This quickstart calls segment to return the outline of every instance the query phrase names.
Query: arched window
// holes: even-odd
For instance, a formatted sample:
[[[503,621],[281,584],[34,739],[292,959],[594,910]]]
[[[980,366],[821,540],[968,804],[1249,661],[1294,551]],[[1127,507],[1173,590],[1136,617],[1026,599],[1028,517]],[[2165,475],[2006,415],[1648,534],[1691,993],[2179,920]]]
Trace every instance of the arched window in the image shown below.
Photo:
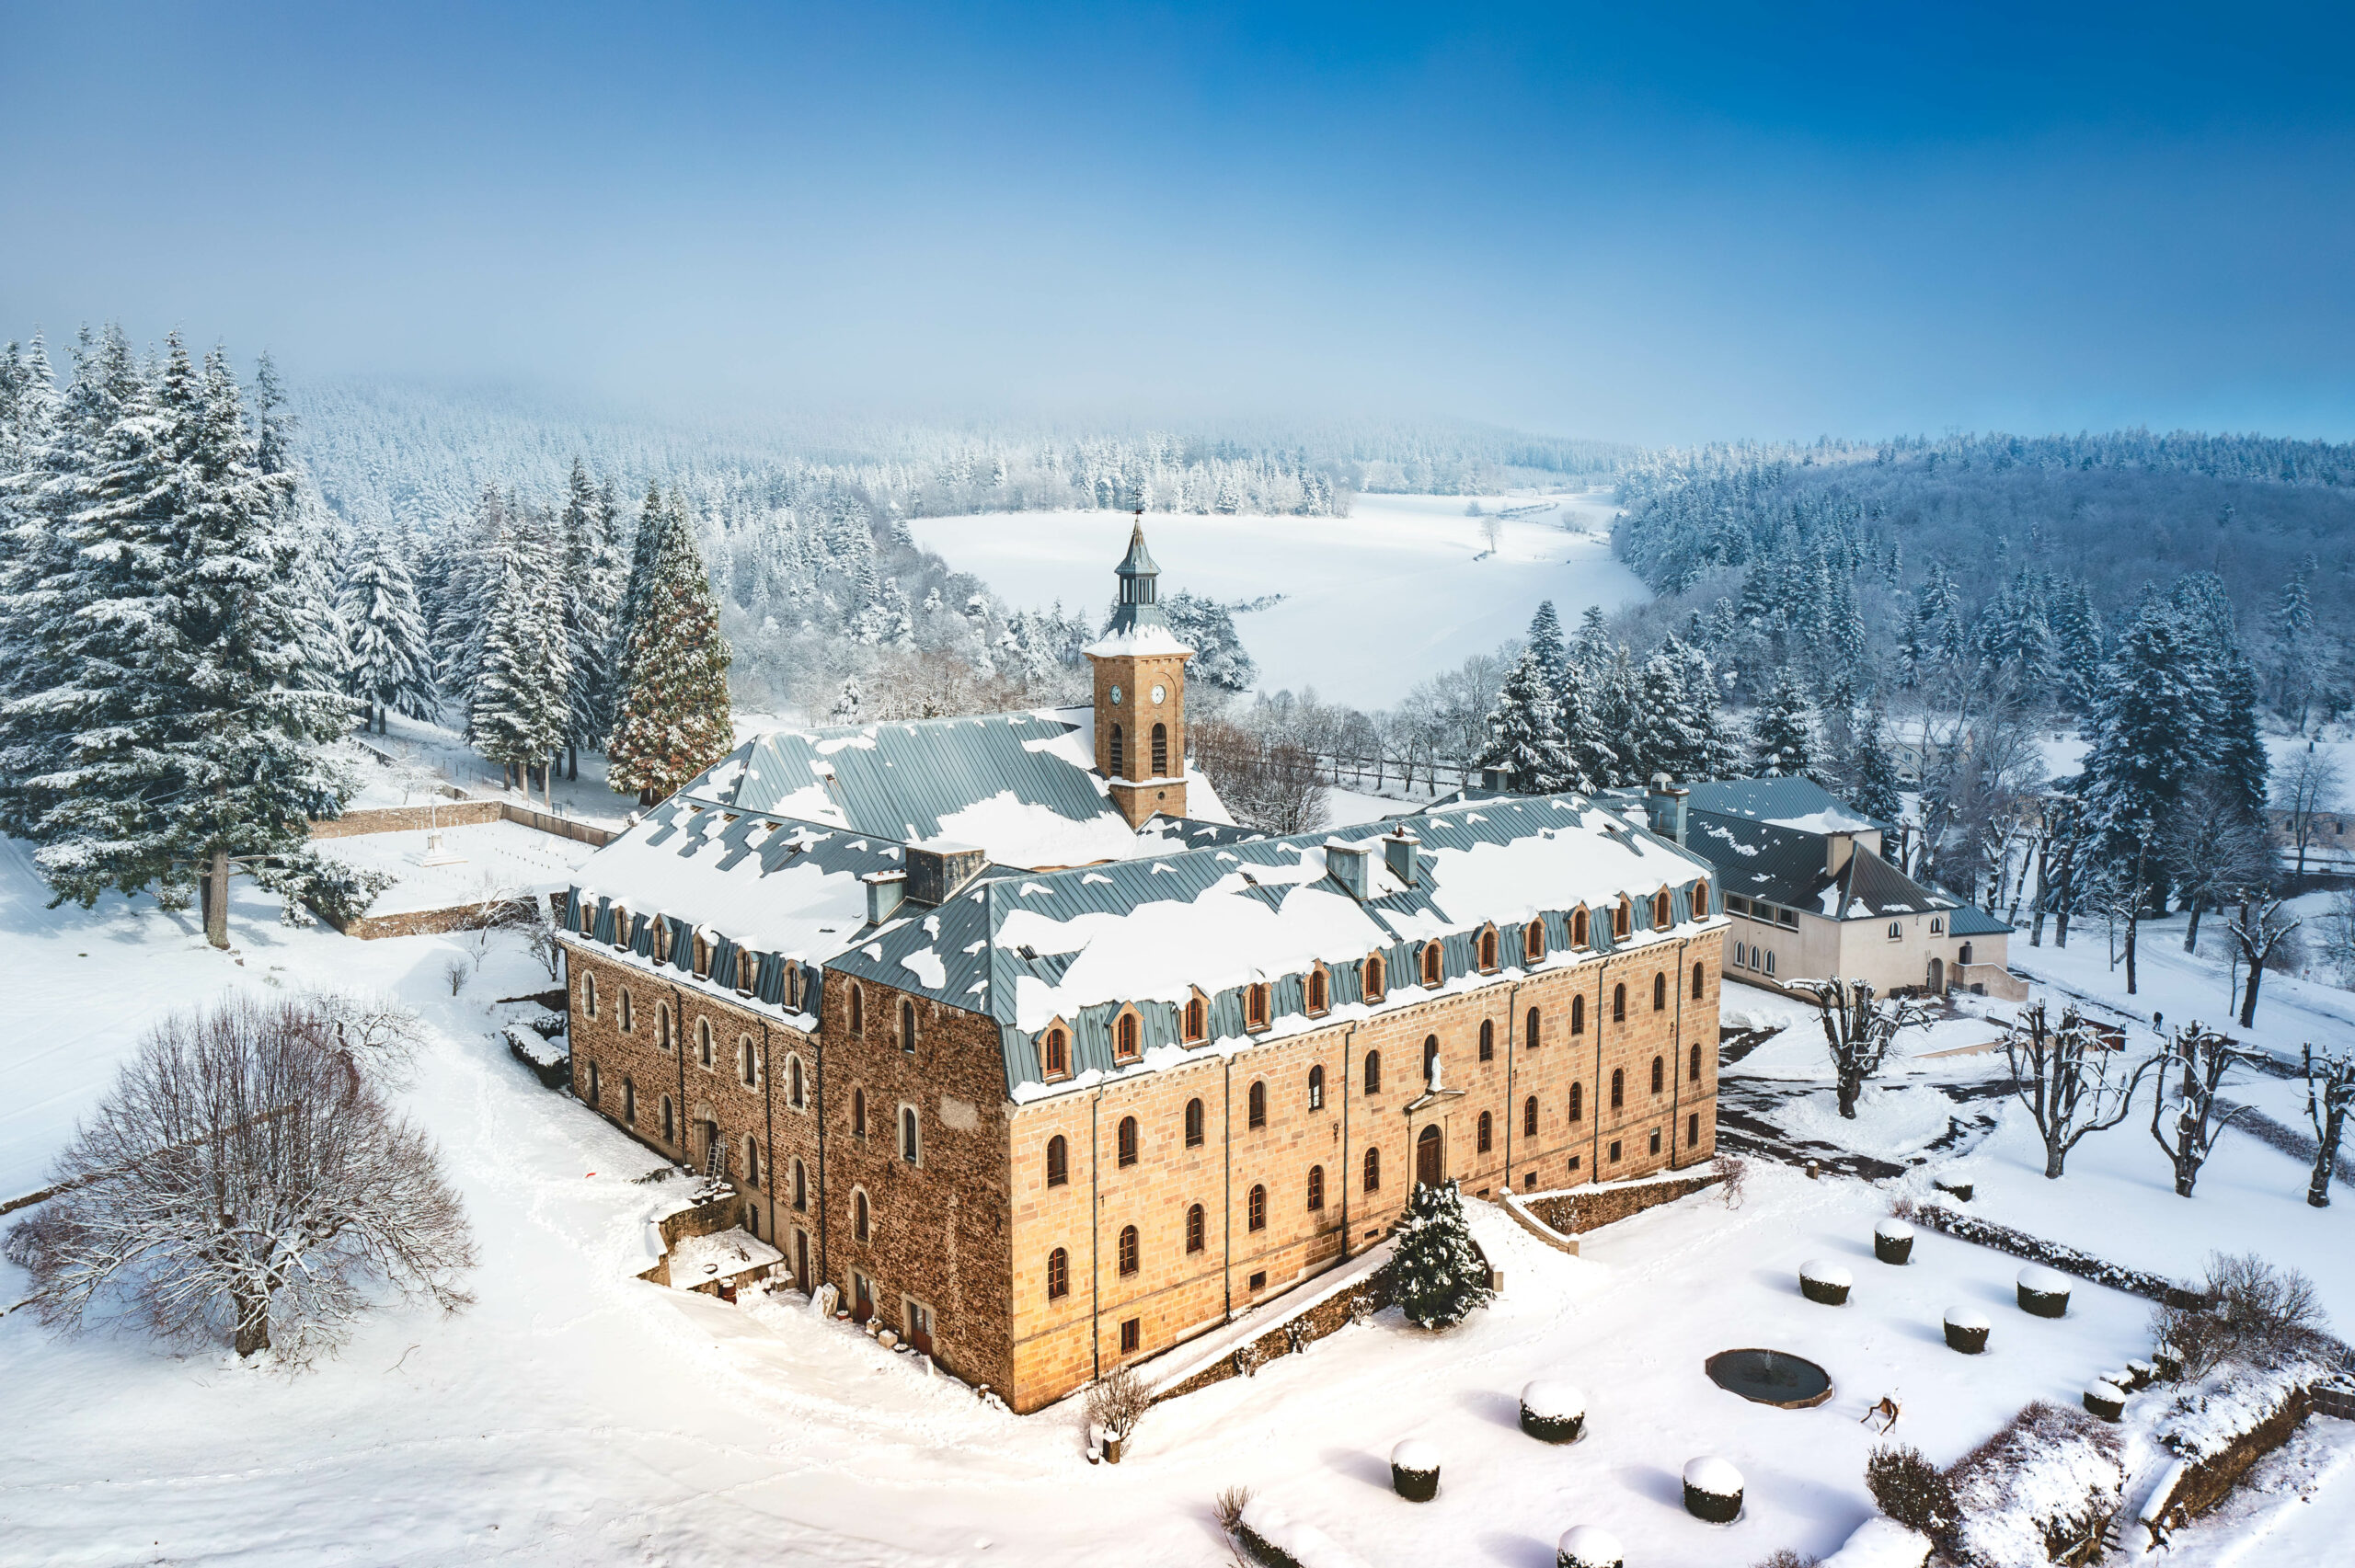
[[[1688,1082],[1701,1082],[1703,1062],[1701,1046],[1696,1042],[1690,1047],[1688,1071]]]
[[[903,998],[899,1005],[900,1044],[902,1051],[913,1055],[916,1049],[916,1012],[912,1001]]]
[[[626,987],[618,989],[618,1017],[621,1032],[626,1033],[634,1033],[634,1016],[631,992]]]
[[[1667,997],[1667,986],[1664,973],[1656,973],[1653,990],[1653,1008],[1656,1012],[1665,1010]]]
[[[1379,1050],[1369,1050],[1364,1057],[1364,1093],[1370,1096],[1381,1093],[1381,1059]]]
[[[592,1018],[597,1017],[597,1001],[596,980],[593,973],[584,972],[582,976],[582,995],[585,1013]]]
[[[1692,891],[1691,901],[1693,919],[1705,920],[1710,915],[1710,890],[1706,882],[1696,882]]]
[[[1494,1021],[1484,1019],[1480,1027],[1478,1038],[1478,1059],[1485,1062],[1492,1060],[1494,1056]]]
[[[1140,1053],[1140,1033],[1138,1016],[1132,1012],[1125,1012],[1117,1018],[1114,1030],[1115,1059],[1125,1062],[1136,1059]]]
[[[1671,896],[1665,888],[1655,894],[1652,903],[1652,925],[1655,930],[1665,930],[1673,923]]]
[[[1585,1023],[1583,999],[1583,994],[1573,994],[1570,1005],[1569,1032],[1572,1036],[1583,1036]]]
[[[1942,917],[1934,916],[1931,921],[1930,934],[1935,937],[1944,934],[1945,923]]]
[[[1382,999],[1386,992],[1384,967],[1380,956],[1370,956],[1361,964],[1361,987],[1366,1001],[1372,1002]]]
[[[1049,1300],[1061,1299],[1069,1293],[1069,1261],[1066,1248],[1057,1247],[1049,1253],[1046,1267],[1046,1291]]]
[[[1483,1110],[1478,1118],[1476,1141],[1478,1153],[1487,1153],[1491,1150],[1493,1139],[1493,1120],[1491,1113]]]
[[[788,1104],[794,1108],[800,1109],[806,1107],[804,1073],[803,1065],[798,1055],[788,1057]]]
[[[673,1015],[668,1002],[658,1003],[658,1047],[666,1053],[672,1051],[675,1045],[675,1035]]]
[[[1656,1095],[1665,1092],[1665,1073],[1664,1058],[1656,1055],[1651,1060],[1651,1093]]]
[[[696,1030],[697,1052],[699,1064],[707,1069],[713,1066],[714,1057],[712,1032],[708,1019],[697,1019]]]
[[[1615,940],[1624,941],[1629,936],[1632,921],[1632,904],[1623,897],[1614,907],[1612,916],[1613,935]]]
[[[1204,1107],[1201,1099],[1196,1098],[1189,1101],[1184,1112],[1184,1141],[1187,1148],[1200,1147],[1204,1141]]]
[[[708,979],[715,947],[704,935],[698,934],[694,939],[692,953],[692,972],[699,979]]]
[[[669,921],[658,919],[653,925],[654,959],[658,965],[667,965],[671,960],[672,934]]]
[[[1440,1047],[1435,1034],[1426,1036],[1423,1048],[1423,1070],[1427,1084],[1432,1081],[1437,1070]]]
[[[1139,1125],[1135,1116],[1126,1116],[1120,1121],[1117,1133],[1117,1161],[1120,1167],[1127,1167],[1137,1164],[1139,1157]]]
[[[1539,1111],[1538,1100],[1534,1094],[1525,1099],[1522,1117],[1524,1137],[1534,1137],[1537,1134]]]
[[[1542,1038],[1541,1027],[1542,1018],[1540,1010],[1534,1006],[1527,1010],[1525,1017],[1524,1048],[1535,1048],[1540,1045]]]
[[[1568,1102],[1568,1121],[1576,1124],[1583,1121],[1583,1103],[1582,1083],[1574,1082],[1570,1086]]]
[[[1185,1250],[1190,1253],[1203,1251],[1205,1243],[1206,1222],[1205,1211],[1201,1204],[1190,1205],[1187,1212]]]
[[[744,1085],[751,1087],[757,1085],[759,1076],[757,1052],[754,1043],[749,1034],[740,1037],[739,1057],[740,1075]]]
[[[1571,946],[1576,949],[1584,949],[1591,945],[1590,922],[1589,910],[1581,907],[1573,911],[1571,918]]]
[[[1151,757],[1153,774],[1155,778],[1166,777],[1169,774],[1167,731],[1165,724],[1156,722],[1151,730]]]
[[[1320,967],[1309,971],[1306,982],[1306,1011],[1313,1015],[1320,1014],[1328,1010],[1328,982],[1326,971]]]
[[[1690,993],[1692,999],[1696,1001],[1703,1000],[1705,996],[1705,966],[1697,961],[1693,967],[1691,973]]]
[[[900,1113],[901,1154],[905,1163],[915,1164],[919,1162],[919,1127],[917,1113],[913,1106],[902,1106]]]
[[[1699,1124],[1697,1113],[1688,1115],[1687,1134],[1687,1150],[1696,1147],[1699,1141]]]
[[[1256,1128],[1264,1127],[1267,1118],[1267,1092],[1264,1081],[1254,1081],[1249,1086],[1247,1093],[1247,1124],[1249,1127]]]
[[[1440,944],[1435,941],[1424,944],[1420,956],[1422,983],[1427,987],[1438,987],[1443,980],[1443,953]]]
[[[1064,1135],[1055,1134],[1047,1142],[1045,1155],[1045,1184],[1051,1187],[1066,1185],[1068,1181],[1068,1145]]]
[[[1901,941],[1902,937],[1902,922],[1895,920],[1888,922],[1886,933],[1887,940],[1893,942]]]
[[[1625,1023],[1626,1016],[1626,990],[1624,982],[1614,986],[1613,996],[1613,1021],[1616,1023]]]
[[[1264,1185],[1256,1185],[1249,1189],[1246,1201],[1246,1218],[1247,1229],[1253,1232],[1265,1230],[1267,1219],[1267,1196]]]
[[[1118,1269],[1120,1275],[1129,1276],[1138,1272],[1140,1262],[1140,1241],[1138,1228],[1132,1224],[1122,1228],[1119,1235],[1117,1246]]]
[[[1492,927],[1483,931],[1479,935],[1477,948],[1477,967],[1484,972],[1491,972],[1499,967],[1498,935]]]
[[[1612,1073],[1610,1097],[1611,1108],[1614,1110],[1621,1109],[1624,1105],[1624,1069],[1614,1069]]]
[[[793,1207],[798,1211],[807,1212],[809,1206],[808,1177],[806,1165],[798,1157],[792,1163],[791,1193]]]
[[[1323,1109],[1325,1096],[1325,1073],[1321,1065],[1311,1069],[1307,1080],[1308,1108],[1313,1111]]]
[[[623,1088],[624,1101],[624,1119],[626,1125],[635,1126],[637,1110],[634,1081],[626,1077]]]
[[[1202,998],[1197,996],[1189,1000],[1184,1010],[1185,1038],[1189,1042],[1198,1043],[1207,1038],[1207,1005]]]
[[[854,1035],[863,1035],[865,1025],[863,988],[854,982],[849,989],[848,1004],[848,1031]]]
[[[1321,1211],[1325,1206],[1325,1175],[1322,1165],[1311,1167],[1308,1173],[1306,1194],[1306,1207],[1311,1212]]]
[[[676,1142],[675,1111],[671,1097],[666,1094],[661,1096],[660,1107],[661,1111],[661,1137],[665,1142]]]
[[[601,1088],[599,1065],[592,1059],[589,1064],[587,1101],[592,1107],[598,1104],[601,1095]]]
[[[1362,1167],[1362,1189],[1367,1192],[1378,1191],[1380,1186],[1380,1154],[1377,1147],[1369,1147],[1364,1153]]]
[[[853,1090],[852,1104],[854,1138],[864,1139],[867,1133],[867,1100],[863,1087]]]
[[[1124,773],[1124,738],[1122,727],[1115,723],[1110,728],[1109,742],[1109,771],[1116,776]]]
[[[1542,919],[1533,919],[1524,926],[1524,960],[1533,964],[1542,960],[1545,952],[1545,941]]]
[[[1068,1077],[1071,1070],[1068,1035],[1062,1027],[1054,1027],[1048,1030],[1045,1036],[1043,1055],[1045,1074],[1051,1078]]]
[[[867,1195],[862,1191],[855,1191],[853,1201],[854,1235],[856,1241],[867,1243],[871,1238],[871,1230],[869,1207]]]
[[[745,1141],[746,1176],[748,1184],[757,1188],[761,1184],[760,1150],[757,1139],[748,1135]]]
[[[1265,982],[1247,985],[1246,991],[1246,1021],[1247,1028],[1258,1029],[1268,1027],[1270,1017],[1270,989]]]

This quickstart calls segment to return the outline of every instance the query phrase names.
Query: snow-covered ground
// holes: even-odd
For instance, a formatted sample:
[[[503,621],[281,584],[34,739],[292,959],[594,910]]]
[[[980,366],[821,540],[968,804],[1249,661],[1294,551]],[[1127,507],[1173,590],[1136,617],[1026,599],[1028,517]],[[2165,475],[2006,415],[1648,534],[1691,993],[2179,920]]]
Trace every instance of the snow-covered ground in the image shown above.
[[[788,1562],[892,1564],[1088,1563],[1224,1563],[1209,1504],[1221,1488],[1243,1483],[1372,1561],[1543,1565],[1568,1525],[1601,1524],[1650,1565],[1742,1565],[1782,1547],[1825,1553],[1867,1516],[1865,1407],[1888,1393],[1905,1408],[1897,1436],[1951,1460],[2033,1397],[2070,1402],[2086,1379],[2145,1350],[2148,1304],[2081,1283],[2066,1321],[2030,1320],[2010,1304],[2017,1261],[1925,1232],[1908,1268],[1875,1264],[1869,1231],[1893,1193],[1958,1174],[1977,1182],[1973,1210],[2145,1267],[2190,1276],[2209,1251],[2257,1249],[2315,1274],[2342,1324],[2355,1314],[2355,1195],[2323,1212],[2304,1207],[2299,1162],[2230,1134],[2192,1201],[2175,1198],[2144,1126],[2135,1121],[2081,1145],[2063,1181],[2045,1183],[2016,1111],[1986,1136],[1883,1186],[1754,1161],[1740,1208],[1706,1193],[1591,1235],[1578,1259],[1549,1250],[1480,1204],[1475,1222],[1507,1286],[1496,1304],[1451,1334],[1423,1334],[1391,1314],[1150,1413],[1120,1467],[1087,1466],[1074,1408],[1014,1418],[779,1296],[736,1306],[638,1283],[653,1158],[508,1058],[490,999],[541,990],[547,979],[511,941],[453,998],[441,973],[462,945],[441,937],[361,942],[277,925],[270,899],[240,892],[232,956],[205,948],[193,918],[121,899],[52,911],[19,844],[0,841],[0,956],[12,978],[11,1030],[0,1039],[0,1193],[30,1188],[146,1021],[232,987],[328,985],[394,991],[424,1013],[435,1037],[403,1099],[436,1136],[482,1242],[475,1307],[454,1318],[396,1310],[368,1318],[343,1355],[303,1377],[239,1368],[219,1350],[163,1347],[124,1333],[54,1339],[23,1313],[0,1319],[0,1384],[17,1418],[0,1429],[0,1562]],[[1844,1134],[1902,1159],[1935,1139],[1939,1086],[1983,1082],[1992,1059],[1914,1057],[1867,1098],[1865,1124]],[[1831,1370],[1836,1397],[1813,1412],[1754,1406],[1707,1383],[1701,1364],[1714,1351],[1757,1345],[1797,1352]],[[2277,1544],[2263,1560],[2318,1563],[2353,1504],[2355,1467],[2323,1454],[2316,1500],[2234,1515]],[[1765,1081],[1810,1101],[1811,1015],[1764,992],[1728,998],[1729,1009],[1786,1032],[1752,1053]],[[1591,1435],[1566,1449],[1539,1446],[1516,1429],[1515,1391],[1535,1377],[1567,1379],[1589,1396]],[[1747,1512],[1733,1527],[1704,1527],[1679,1507],[1677,1472],[1701,1453],[1722,1455],[1748,1476]],[[1383,1456],[1409,1435],[1438,1445],[1445,1465],[1438,1501],[1409,1505],[1388,1494]],[[1967,1360],[1943,1346],[1937,1321],[1951,1304],[1982,1309],[1997,1325],[1990,1355]],[[1821,1257],[1855,1273],[1853,1304],[1828,1310],[1799,1298],[1797,1269]],[[2318,987],[2269,990],[2285,1023],[2332,1022]],[[2109,986],[2095,941],[2053,966],[2090,990]],[[0,1264],[0,1302],[20,1293],[22,1276]],[[1954,1035],[1993,1026],[1972,1015],[1940,1026]]]
[[[570,886],[578,870],[594,852],[594,846],[513,822],[500,821],[440,829],[442,853],[462,857],[449,864],[425,865],[429,834],[422,829],[317,840],[319,853],[356,867],[393,876],[399,879],[377,897],[365,912],[379,916],[546,895]]]
[[[1234,603],[1283,592],[1282,602],[1235,618],[1245,646],[1258,663],[1262,691],[1315,689],[1323,699],[1378,709],[1396,704],[1416,682],[1523,633],[1539,601],[1551,598],[1568,625],[1591,603],[1611,610],[1647,596],[1639,580],[1611,555],[1606,531],[1614,509],[1601,492],[1557,497],[1481,498],[1487,510],[1557,501],[1557,509],[1501,522],[1502,547],[1486,557],[1485,519],[1466,516],[1466,497],[1361,495],[1346,519],[1151,513],[1145,526],[1165,593],[1183,589]],[[1133,519],[1126,512],[1020,512],[914,520],[917,540],[1016,605],[1041,608],[1053,601],[1093,614],[1110,599],[1112,567],[1121,556]]]

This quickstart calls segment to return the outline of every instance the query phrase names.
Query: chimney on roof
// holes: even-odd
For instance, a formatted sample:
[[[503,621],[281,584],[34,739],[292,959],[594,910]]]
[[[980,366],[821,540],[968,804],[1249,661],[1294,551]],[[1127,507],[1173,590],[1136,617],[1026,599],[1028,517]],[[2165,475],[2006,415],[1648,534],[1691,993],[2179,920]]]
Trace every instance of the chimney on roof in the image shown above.
[[[1410,887],[1417,885],[1417,853],[1420,839],[1402,826],[1382,840],[1387,868],[1401,883]]]
[[[867,891],[867,922],[874,926],[889,920],[902,904],[906,893],[907,872],[895,869],[870,873],[862,877]]]
[[[1852,831],[1835,831],[1825,834],[1826,851],[1826,873],[1836,874],[1853,858],[1855,843],[1855,834]]]
[[[987,862],[983,850],[950,843],[936,843],[927,846],[910,845],[905,852],[906,875],[905,896],[910,901],[934,906],[945,903],[978,875]]]
[[[1327,839],[1325,848],[1328,874],[1354,898],[1361,902],[1369,897],[1367,846],[1361,842],[1353,843],[1336,839]]]
[[[1650,830],[1682,846],[1686,842],[1689,791],[1674,784],[1667,773],[1658,773],[1653,777],[1646,797]]]

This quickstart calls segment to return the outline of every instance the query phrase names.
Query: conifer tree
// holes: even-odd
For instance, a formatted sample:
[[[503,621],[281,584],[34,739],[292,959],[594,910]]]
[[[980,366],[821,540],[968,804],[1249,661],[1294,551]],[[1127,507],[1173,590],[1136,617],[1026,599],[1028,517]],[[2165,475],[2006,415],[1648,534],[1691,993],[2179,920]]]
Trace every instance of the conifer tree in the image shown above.
[[[1541,794],[1569,790],[1591,794],[1594,783],[1577,774],[1565,748],[1552,680],[1542,665],[1537,648],[1526,648],[1504,681],[1488,721],[1489,739],[1476,766],[1503,771],[1510,788]]]
[[[640,612],[632,624],[625,696],[608,750],[608,783],[618,792],[636,792],[648,805],[669,795],[727,755],[735,744],[728,684],[730,651],[719,630],[718,612],[701,558],[682,510],[664,513]]]
[[[1648,777],[1642,754],[1643,741],[1637,723],[1638,678],[1626,649],[1613,646],[1594,663],[1581,659],[1592,718],[1567,739],[1580,770],[1602,788],[1627,787]]]
[[[1877,702],[1859,728],[1848,766],[1852,784],[1850,804],[1866,816],[1882,822],[1896,823],[1901,812],[1901,782],[1897,766],[1888,744],[1886,715]]]
[[[1407,1321],[1424,1329],[1451,1328],[1493,1299],[1488,1271],[1465,1218],[1458,1183],[1450,1181],[1438,1185],[1418,1185],[1396,1234],[1396,1250],[1391,1266],[1393,1295]]]
[[[1814,778],[1816,772],[1812,715],[1805,692],[1787,675],[1777,677],[1765,704],[1753,719],[1750,766],[1759,775],[1800,778]]]
[[[611,727],[618,692],[616,624],[626,585],[618,549],[611,534],[610,496],[602,498],[590,481],[583,462],[576,455],[569,481],[567,504],[558,526],[563,553],[562,607],[569,675],[567,695],[568,718],[564,736],[568,777],[578,778],[578,750],[601,746]]]
[[[1541,602],[1532,620],[1526,645],[1537,657],[1539,670],[1549,681],[1558,682],[1565,661],[1565,650],[1563,630],[1553,602],[1549,600]]]
[[[436,716],[431,651],[414,583],[398,545],[388,532],[379,530],[360,535],[339,596],[339,610],[349,641],[345,667],[346,689],[368,706],[362,721],[382,734],[390,710],[424,721]]]
[[[529,794],[531,767],[548,764],[563,744],[569,719],[570,660],[563,617],[561,575],[553,541],[544,520],[517,516],[494,544],[491,567],[494,596],[484,633],[482,660],[468,710],[467,740],[488,760],[500,764]]]

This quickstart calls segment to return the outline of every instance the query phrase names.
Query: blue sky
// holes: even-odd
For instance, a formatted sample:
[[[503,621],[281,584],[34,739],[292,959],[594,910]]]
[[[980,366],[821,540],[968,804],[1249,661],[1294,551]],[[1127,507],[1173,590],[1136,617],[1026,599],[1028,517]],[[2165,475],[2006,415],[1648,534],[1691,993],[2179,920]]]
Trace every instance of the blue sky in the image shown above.
[[[1645,441],[2153,424],[2355,438],[2355,28],[2342,8],[1882,6],[43,6],[0,0],[0,335],[107,318],[275,352],[293,374],[485,379],[659,406],[1177,418],[1447,416]]]

